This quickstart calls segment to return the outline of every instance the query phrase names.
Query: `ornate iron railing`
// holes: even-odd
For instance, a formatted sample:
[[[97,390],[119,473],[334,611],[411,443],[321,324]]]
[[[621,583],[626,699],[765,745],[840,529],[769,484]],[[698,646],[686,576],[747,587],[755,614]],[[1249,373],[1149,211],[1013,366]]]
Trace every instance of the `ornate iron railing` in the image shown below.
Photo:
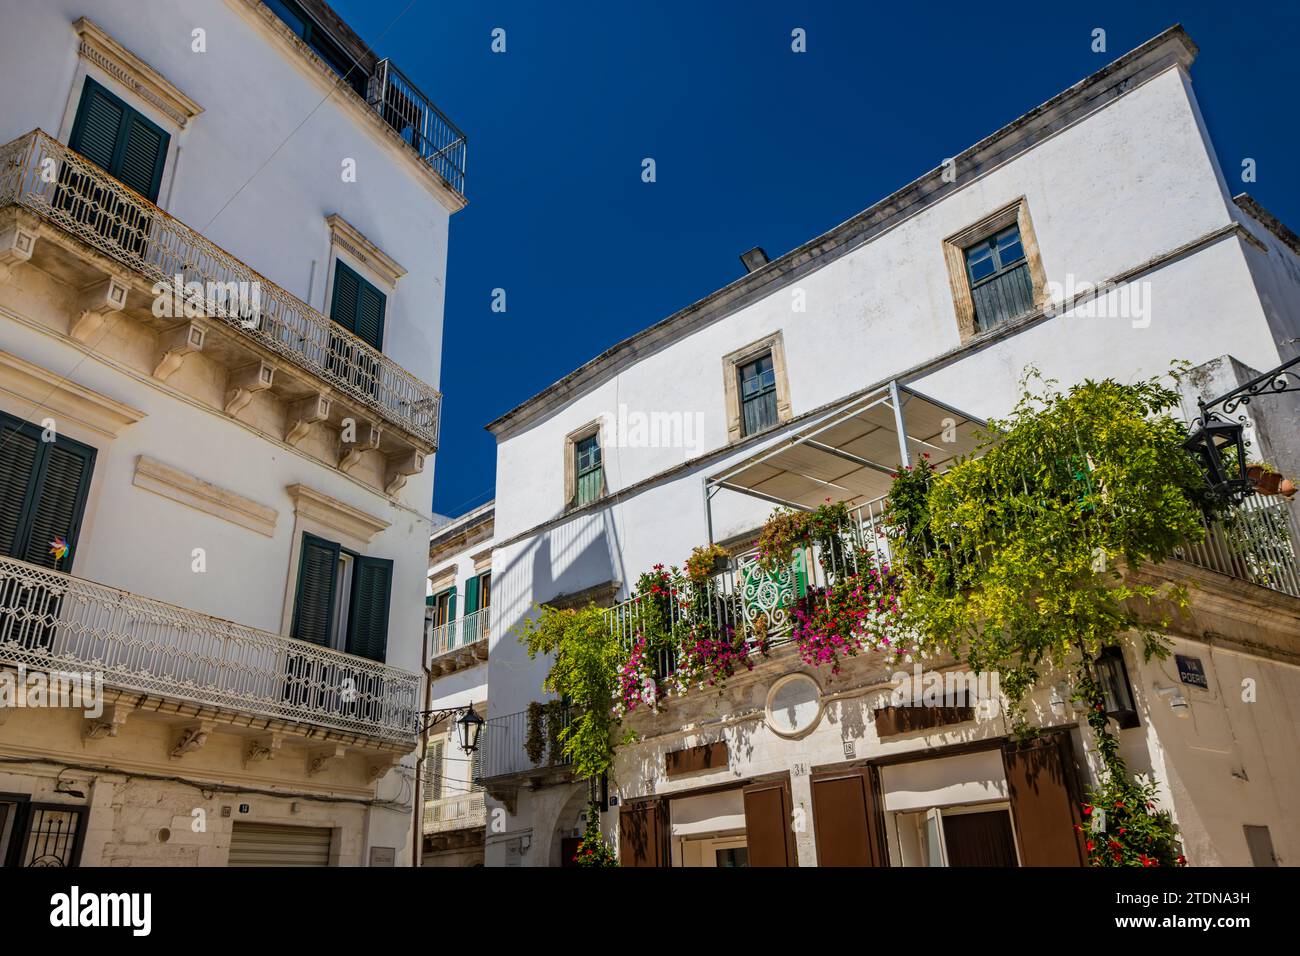
[[[205,291],[201,298],[191,298],[202,313],[231,327],[258,344],[318,378],[357,405],[436,448],[442,395],[385,355],[273,283],[194,230],[181,223],[89,161],[38,129],[0,147],[0,205],[20,205],[153,281],[172,286],[179,275],[183,284],[198,283]],[[255,311],[248,308],[248,299],[230,296],[228,289],[252,290],[258,306]]]
[[[464,195],[467,143],[466,136],[387,58],[379,61],[374,74],[370,77],[367,97],[370,104],[391,127],[437,172],[460,194]]]
[[[479,743],[482,780],[549,767],[564,767],[569,762],[559,753],[552,753],[549,744],[544,744],[541,759],[535,762],[530,759],[526,750],[528,731],[528,710],[489,717],[480,732]],[[562,728],[569,725],[572,715],[566,706],[561,721]],[[545,716],[542,717],[542,729],[545,736]]]
[[[430,618],[426,618],[425,625],[429,635],[429,646],[431,650],[431,657],[436,657],[455,649],[467,646],[490,637],[490,608],[484,608],[435,627]]]
[[[101,673],[107,686],[400,741],[414,743],[418,736],[419,676],[386,665],[210,616],[7,557],[0,557],[0,662],[37,669]]]
[[[769,649],[790,640],[792,629],[790,610],[798,598],[839,578],[839,574],[858,574],[860,561],[870,561],[874,567],[888,566],[892,561],[891,532],[884,523],[885,501],[883,496],[849,510],[849,522],[841,529],[828,555],[817,545],[797,549],[791,564],[774,572],[765,571],[756,563],[757,551],[750,551],[729,559],[726,569],[713,574],[704,585],[686,584],[687,593],[670,598],[635,595],[605,611],[607,627],[616,635],[625,654],[632,652],[649,601],[660,601],[660,619],[666,609],[670,626],[688,620],[688,606],[704,607],[716,632],[743,633],[754,648],[755,625],[760,617],[765,619],[764,635]],[[1204,540],[1183,546],[1175,554],[1186,562],[1300,598],[1300,525],[1285,499],[1253,495],[1214,522],[1207,523]],[[669,677],[677,668],[674,649],[659,649],[655,667],[657,678]],[[706,601],[695,601],[692,588],[704,587]]]
[[[427,834],[483,827],[486,823],[486,808],[484,794],[481,790],[477,791],[446,796],[424,802],[423,832]]]

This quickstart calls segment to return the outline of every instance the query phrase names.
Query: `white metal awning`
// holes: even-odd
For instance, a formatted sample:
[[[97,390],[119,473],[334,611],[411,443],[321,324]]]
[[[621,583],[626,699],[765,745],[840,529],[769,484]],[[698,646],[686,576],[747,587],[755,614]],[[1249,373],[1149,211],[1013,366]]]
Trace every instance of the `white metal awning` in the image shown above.
[[[910,465],[926,453],[935,467],[941,471],[957,458],[971,453],[977,446],[977,431],[987,423],[894,381],[836,407],[789,434],[781,436],[741,462],[706,480],[706,499],[710,504],[710,540],[712,536],[711,500],[718,490],[726,489],[796,509],[812,510],[829,499],[855,506],[887,495],[898,465]]]

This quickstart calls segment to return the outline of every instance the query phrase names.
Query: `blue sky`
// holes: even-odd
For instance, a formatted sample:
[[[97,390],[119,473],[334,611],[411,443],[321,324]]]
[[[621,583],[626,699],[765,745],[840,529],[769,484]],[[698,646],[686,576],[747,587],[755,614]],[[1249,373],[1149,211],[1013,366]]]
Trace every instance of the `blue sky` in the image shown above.
[[[626,4],[449,3],[426,0],[334,0],[333,6],[381,56],[389,56],[468,134],[467,208],[452,218],[444,336],[442,441],[436,469],[435,512],[456,515],[493,497],[495,444],[482,426],[610,346],[738,277],[740,252],[760,244],[774,258],[846,219],[1174,23],[1182,23],[1201,50],[1192,77],[1206,120],[1233,191],[1243,190],[1300,232],[1300,192],[1295,188],[1300,139],[1293,98],[1300,85],[1300,4],[1036,3],[665,2]],[[1257,160],[1257,183],[1239,183],[1243,157]],[[645,185],[639,176],[644,157],[656,159],[657,182]],[[793,28],[806,29],[807,53],[790,51]],[[1107,53],[1091,52],[1092,30],[1106,29]],[[506,289],[506,313],[490,310],[494,288]],[[491,32],[506,30],[506,53],[491,52]]]

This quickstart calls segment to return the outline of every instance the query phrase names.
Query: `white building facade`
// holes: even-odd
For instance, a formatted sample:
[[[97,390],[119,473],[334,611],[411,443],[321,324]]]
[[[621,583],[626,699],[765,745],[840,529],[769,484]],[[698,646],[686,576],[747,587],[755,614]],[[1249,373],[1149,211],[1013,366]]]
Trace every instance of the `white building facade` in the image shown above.
[[[1300,354],[1300,249],[1293,235],[1244,195],[1235,197],[1211,145],[1191,86],[1195,44],[1174,27],[843,224],[778,259],[746,254],[747,275],[611,349],[489,425],[498,442],[488,753],[484,769],[490,807],[505,810],[504,826],[486,836],[487,865],[560,865],[581,826],[589,791],[556,760],[491,750],[542,694],[548,660],[530,660],[511,631],[540,604],[616,604],[654,564],[681,564],[694,547],[713,541],[740,556],[776,502],[812,507],[828,496],[865,502],[871,482],[844,494],[825,455],[849,470],[868,458],[888,468],[939,442],[939,435],[1010,411],[1027,365],[1066,385],[1109,376],[1125,383],[1166,373],[1173,359],[1190,362],[1209,397]],[[1005,814],[1020,864],[1080,860],[1068,823],[1081,786],[1095,778],[1095,756],[1077,720],[1046,695],[1034,700],[1057,773],[1050,807],[1026,799],[1003,717],[981,715],[911,730],[889,725],[889,669],[857,657],[837,676],[802,663],[788,644],[717,692],[698,692],[626,723],[638,742],[619,747],[604,795],[602,824],[630,865],[813,865],[837,862],[836,846],[861,846],[866,804],[881,804],[890,836],[869,862],[910,865],[927,861],[926,822],[970,810]],[[1125,654],[1138,722],[1119,733],[1131,768],[1155,771],[1194,866],[1300,859],[1300,820],[1286,810],[1287,793],[1300,783],[1294,697],[1300,686],[1300,592],[1235,579],[1211,559],[1192,556],[1159,571],[1195,579],[1195,625],[1170,634],[1179,654],[1199,657],[1209,675],[1207,688],[1181,686],[1169,668]],[[1300,422],[1294,402],[1254,409],[1256,447],[1294,475]],[[1055,814],[1067,823],[1060,846],[1025,846],[1033,821]],[[1235,703],[1233,691],[1244,674],[1268,685],[1269,707]],[[1197,719],[1177,720],[1170,686]],[[849,438],[839,445],[818,431],[833,426]]]
[[[458,724],[468,708],[480,719],[488,712],[488,659],[491,633],[492,593],[493,503],[489,502],[437,528],[430,540],[425,639],[430,685],[428,710],[441,717],[430,729],[422,761],[423,866],[483,866],[486,813],[481,750],[465,751]]]
[[[128,1],[0,3],[4,125],[0,185],[0,489],[0,663],[9,672],[83,672],[103,678],[102,708],[0,711],[0,859],[14,865],[252,864],[411,865],[415,858],[415,763],[423,693],[421,637],[440,395],[438,390],[449,216],[464,206],[464,139],[421,92],[318,0],[194,0],[142,8]]]

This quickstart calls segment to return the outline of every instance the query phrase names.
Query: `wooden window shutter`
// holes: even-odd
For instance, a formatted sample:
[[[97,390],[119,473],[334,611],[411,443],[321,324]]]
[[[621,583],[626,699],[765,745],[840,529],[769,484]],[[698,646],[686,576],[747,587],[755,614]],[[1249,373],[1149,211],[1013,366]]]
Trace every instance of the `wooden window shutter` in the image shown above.
[[[170,137],[165,131],[87,76],[69,140],[70,147],[152,202],[157,201]]]
[[[658,799],[625,802],[619,810],[619,862],[622,867],[670,867],[668,811],[666,801]]]
[[[1073,827],[1082,822],[1072,747],[1068,733],[1052,733],[1020,744],[1013,740],[1004,742],[1002,753],[1015,829],[1023,866],[1083,866],[1086,862],[1083,834]]]
[[[820,774],[812,779],[811,785],[814,829],[818,866],[833,867],[862,866],[889,866],[882,801],[880,793],[878,770],[872,766]]]
[[[353,576],[353,591],[350,604],[347,646],[347,652],[379,662],[385,662],[388,630],[393,561],[386,559],[358,556],[355,560]]]
[[[383,333],[386,304],[386,296],[370,283],[358,277],[359,286],[357,297],[355,334],[378,350],[382,350]]]
[[[751,784],[745,787],[743,794],[749,867],[778,867],[798,865],[792,826],[792,802],[788,777],[780,780]]]
[[[355,331],[357,319],[357,302],[360,279],[357,273],[340,261],[336,260],[333,292],[330,313],[330,319],[349,331]]]
[[[468,615],[478,610],[479,606],[480,580],[476,577],[467,580],[466,586],[465,604],[463,614]]]
[[[0,415],[0,552],[40,566],[66,571],[70,569],[82,520],[95,458],[93,448],[60,436],[51,442],[42,441],[40,427]],[[50,551],[52,542],[57,537],[67,541],[69,554],[57,561]]]
[[[299,570],[292,634],[294,638],[325,646],[332,645],[333,633],[336,583],[340,552],[339,545],[304,533]]]

